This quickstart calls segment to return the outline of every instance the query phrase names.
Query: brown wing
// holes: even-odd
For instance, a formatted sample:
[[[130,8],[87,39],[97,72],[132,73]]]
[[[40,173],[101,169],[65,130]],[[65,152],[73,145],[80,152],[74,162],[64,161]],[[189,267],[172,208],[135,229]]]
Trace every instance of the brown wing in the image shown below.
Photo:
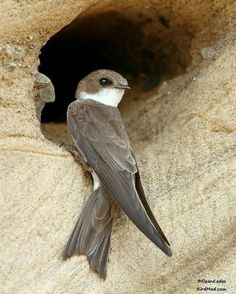
[[[150,208],[149,204],[148,204],[142,187],[140,178],[139,171],[138,171],[135,178],[136,180],[136,189],[139,195],[140,199],[142,203],[145,208],[148,215],[151,220],[157,231],[165,242],[170,246],[169,242],[165,236],[163,232],[157,222]]]
[[[70,104],[67,117],[69,130],[78,148],[85,156],[89,164],[94,170],[100,179],[106,189],[113,199],[141,231],[163,251],[170,257],[172,254],[167,240],[157,223],[145,198],[138,176],[137,166],[130,147],[128,137],[126,132],[119,112],[116,108],[102,105],[102,104],[89,101],[77,101]],[[136,183],[141,194],[140,196],[136,189]]]

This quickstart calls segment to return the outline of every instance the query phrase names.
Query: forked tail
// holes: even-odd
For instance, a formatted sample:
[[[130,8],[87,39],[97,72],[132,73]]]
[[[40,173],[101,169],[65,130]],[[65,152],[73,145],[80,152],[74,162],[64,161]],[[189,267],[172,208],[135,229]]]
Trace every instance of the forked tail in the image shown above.
[[[110,245],[110,239],[114,215],[116,210],[116,206],[103,187],[101,185],[97,190],[93,191],[82,210],[82,211],[68,241],[63,254],[64,258],[68,258],[75,254],[88,256],[86,257],[92,269],[97,272],[104,280],[106,277],[107,267],[107,263]]]

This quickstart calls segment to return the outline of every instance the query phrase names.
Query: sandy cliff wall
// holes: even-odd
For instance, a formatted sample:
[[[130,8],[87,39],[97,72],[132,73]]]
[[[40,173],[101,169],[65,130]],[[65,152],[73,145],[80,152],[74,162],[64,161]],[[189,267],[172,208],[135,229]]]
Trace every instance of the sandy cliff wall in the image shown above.
[[[0,21],[0,177],[0,293],[196,293],[196,287],[206,285],[198,283],[198,279],[226,279],[227,293],[236,293],[235,273],[235,246],[236,164],[235,160],[236,94],[236,1],[115,1],[51,0],[31,1],[1,0]],[[37,90],[34,86],[35,74],[38,67],[40,50],[50,38],[73,20],[83,28],[83,17],[92,19],[101,13],[113,10],[129,19],[123,47],[133,51],[138,60],[142,59],[142,54],[129,47],[128,39],[137,29],[144,32],[139,45],[145,43],[157,54],[165,56],[165,62],[162,66],[161,82],[148,92],[141,85],[143,76],[148,80],[148,76],[154,73],[150,67],[145,73],[146,64],[139,66],[137,71],[128,70],[128,75],[134,87],[120,107],[140,168],[143,184],[150,204],[160,224],[172,244],[173,258],[166,257],[152,244],[121,214],[114,225],[107,281],[101,281],[95,274],[91,273],[84,257],[74,257],[67,261],[62,261],[61,253],[80,210],[91,188],[91,182],[86,173],[59,144],[67,139],[65,123],[52,123],[41,125],[37,116],[39,105]],[[136,23],[139,16],[146,19],[143,23],[130,29],[129,23]],[[102,31],[107,41],[113,38],[102,26]],[[90,35],[90,27],[86,24],[85,31]],[[41,61],[47,64],[47,56]],[[58,107],[53,111],[63,111]]]

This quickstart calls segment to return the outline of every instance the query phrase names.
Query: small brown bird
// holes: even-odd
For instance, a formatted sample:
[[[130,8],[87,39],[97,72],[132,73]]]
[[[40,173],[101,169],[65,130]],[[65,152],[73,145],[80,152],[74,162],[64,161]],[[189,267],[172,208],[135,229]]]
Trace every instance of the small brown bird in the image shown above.
[[[67,120],[69,131],[73,139],[75,146],[71,146],[69,149],[72,153],[84,166],[92,175],[94,183],[94,190],[84,206],[64,251],[64,258],[70,257],[74,254],[82,254],[86,255],[91,268],[95,271],[104,279],[106,278],[107,264],[113,220],[118,207],[123,210],[135,225],[155,244],[168,256],[172,255],[169,243],[154,217],[145,197],[141,183],[137,164],[134,157],[124,125],[117,107],[123,96],[125,89],[129,89],[127,80],[117,73],[110,70],[97,70],[85,77],[78,85],[76,93],[76,100],[69,105],[67,113]]]

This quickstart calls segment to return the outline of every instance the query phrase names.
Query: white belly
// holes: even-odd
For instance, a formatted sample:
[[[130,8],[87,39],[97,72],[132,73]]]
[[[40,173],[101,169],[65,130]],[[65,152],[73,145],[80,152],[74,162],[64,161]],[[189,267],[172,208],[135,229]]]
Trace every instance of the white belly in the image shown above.
[[[94,171],[92,173],[93,181],[93,185],[94,185],[93,189],[94,191],[98,189],[100,186],[100,181],[98,177]]]

